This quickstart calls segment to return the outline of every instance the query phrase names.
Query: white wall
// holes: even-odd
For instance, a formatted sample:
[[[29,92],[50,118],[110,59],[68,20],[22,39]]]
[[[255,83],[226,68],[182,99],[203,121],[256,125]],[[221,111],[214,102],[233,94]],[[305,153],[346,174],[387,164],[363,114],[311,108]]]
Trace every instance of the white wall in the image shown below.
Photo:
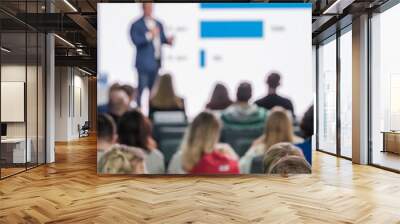
[[[41,66],[34,66],[22,64],[3,64],[1,67],[1,82],[24,82],[26,86],[26,108],[25,106],[25,102],[23,102],[22,108],[18,108],[5,107],[1,108],[2,112],[13,113],[13,110],[23,110],[20,113],[26,114],[27,117],[22,119],[22,122],[6,122],[7,126],[7,137],[12,138],[24,138],[26,135],[29,140],[32,153],[32,161],[36,163],[36,157],[39,158],[39,163],[44,163],[44,155],[45,145],[44,138],[45,132],[44,128],[45,124],[44,109],[44,76]],[[24,94],[24,90],[20,90],[20,94]],[[2,95],[2,98],[7,96]],[[37,153],[40,155],[37,157]]]
[[[78,125],[83,125],[88,119],[88,78],[82,75],[85,75],[75,68],[69,67],[56,67],[55,100],[55,126],[56,131],[55,136],[55,141],[68,141],[76,139],[79,137],[78,129]]]
[[[9,64],[7,65],[2,65],[1,76],[1,81],[8,82],[22,82],[27,83],[25,79],[26,77],[26,72],[28,72],[28,85],[32,88],[27,88],[27,106],[30,106],[32,108],[27,108],[27,118],[29,123],[28,128],[28,138],[31,133],[31,130],[35,130],[36,135],[36,122],[37,118],[36,111],[37,104],[36,100],[36,80],[33,80],[31,76],[34,75],[36,78],[36,67],[32,66],[19,65],[13,64]],[[8,137],[25,137],[25,130],[26,122],[7,122],[7,133]],[[7,110],[7,108],[2,108],[2,110]],[[24,110],[24,108],[21,109]]]

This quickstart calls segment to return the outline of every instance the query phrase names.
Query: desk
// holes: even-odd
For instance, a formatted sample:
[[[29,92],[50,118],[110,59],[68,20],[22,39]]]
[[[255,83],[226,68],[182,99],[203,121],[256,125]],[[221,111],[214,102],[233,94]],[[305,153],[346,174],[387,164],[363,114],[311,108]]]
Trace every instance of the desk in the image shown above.
[[[383,152],[390,152],[398,154],[400,154],[400,131],[386,131],[381,133],[383,133]]]
[[[22,163],[31,162],[31,156],[32,158],[31,149],[31,143],[32,145],[31,139],[28,138],[26,142],[28,143],[26,149],[26,153],[25,150],[25,138],[8,138],[4,139],[1,139],[1,159],[5,160],[5,163],[9,163],[18,164]]]

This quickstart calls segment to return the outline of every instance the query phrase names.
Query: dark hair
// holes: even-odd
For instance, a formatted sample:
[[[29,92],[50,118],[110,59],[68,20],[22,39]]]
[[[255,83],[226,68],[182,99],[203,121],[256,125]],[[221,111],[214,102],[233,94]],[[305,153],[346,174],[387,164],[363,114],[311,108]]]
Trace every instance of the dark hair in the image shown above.
[[[304,139],[305,138],[309,138],[313,135],[314,131],[314,123],[313,118],[314,120],[314,114],[313,116],[314,109],[313,104],[305,113],[301,121],[300,127],[302,131]]]
[[[226,87],[223,84],[219,83],[215,86],[210,101],[206,106],[206,108],[213,110],[221,110],[225,109],[232,104],[232,100],[229,97],[228,91]]]
[[[276,73],[277,72],[273,72],[269,74],[267,79],[266,81],[267,85],[271,88],[277,88],[280,84],[280,78],[281,80],[280,74]]]
[[[140,111],[136,110],[132,110],[125,113],[120,119],[118,125],[118,129],[119,143],[122,144],[141,148],[145,150],[150,150],[148,144],[148,140],[151,135],[152,129],[151,131],[151,126],[150,122]]]
[[[117,90],[121,90],[121,85],[119,83],[115,83],[111,85],[109,89],[109,93],[111,93],[113,91]]]
[[[251,99],[252,95],[252,88],[250,83],[246,82],[242,82],[241,84],[240,82],[239,88],[238,86],[236,97],[237,95],[237,101],[242,102],[247,102]]]
[[[152,1],[148,1],[148,0],[146,2],[146,0],[142,2],[142,9],[144,9],[145,5],[148,4],[152,4]]]
[[[134,98],[134,96],[136,92],[135,88],[130,85],[126,84],[124,86],[123,84],[120,88],[124,91],[125,91],[128,96]]]
[[[123,86],[118,83],[116,83],[112,84],[109,88],[109,93],[108,91],[109,98],[111,97],[111,93],[115,91],[124,91],[130,98],[130,96],[127,91],[123,88]]]
[[[108,142],[112,141],[113,135],[117,134],[116,133],[116,126],[113,119],[110,115],[106,114],[99,114],[97,118],[97,138]]]

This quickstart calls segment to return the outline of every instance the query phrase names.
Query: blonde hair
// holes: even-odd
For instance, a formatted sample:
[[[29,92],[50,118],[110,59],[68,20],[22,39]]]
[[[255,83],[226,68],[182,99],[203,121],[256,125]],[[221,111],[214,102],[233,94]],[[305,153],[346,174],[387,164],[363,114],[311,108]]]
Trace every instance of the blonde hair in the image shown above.
[[[138,148],[130,147],[123,145],[114,145],[110,150],[102,156],[99,162],[98,167],[98,173],[109,174],[140,174],[144,172],[144,170],[138,169],[138,165],[144,165],[144,153]]]
[[[293,134],[292,121],[286,110],[280,107],[274,107],[268,117],[267,121],[265,125],[264,136],[264,140],[263,142],[265,146],[265,150],[267,150],[273,145],[277,143],[284,142],[293,142]]]
[[[196,165],[203,155],[205,153],[209,153],[213,151],[215,146],[219,142],[220,130],[221,126],[219,121],[213,113],[209,112],[201,112],[193,121],[189,128],[187,130],[183,141],[181,146],[182,154],[182,166],[184,170],[189,171]]]
[[[178,107],[179,108],[183,108],[183,104],[182,100],[178,97],[176,96],[173,85],[172,77],[170,74],[166,74],[164,75],[163,75],[158,78],[150,100],[150,104],[153,106],[161,108],[167,108],[165,109]]]
[[[298,156],[287,156],[282,158],[273,165],[270,170],[270,174],[279,174],[286,177],[290,174],[307,174],[311,173],[311,167],[309,163],[302,157]]]
[[[271,171],[271,167],[278,161],[282,158],[288,156],[295,156],[304,157],[302,150],[290,143],[278,143],[273,145],[272,145],[264,155],[263,161],[264,165],[264,172],[266,173],[270,173]]]

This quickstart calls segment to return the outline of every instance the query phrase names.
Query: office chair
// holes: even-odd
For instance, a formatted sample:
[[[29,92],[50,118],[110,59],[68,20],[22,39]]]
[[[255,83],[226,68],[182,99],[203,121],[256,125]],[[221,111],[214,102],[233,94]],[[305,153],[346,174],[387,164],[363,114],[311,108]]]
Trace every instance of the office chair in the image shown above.
[[[177,124],[171,125],[155,125],[154,128],[154,136],[156,141],[157,141],[159,149],[163,154],[166,167],[168,166],[169,162],[174,154],[179,148],[185,132],[187,125],[188,124]]]
[[[230,144],[231,146],[235,151],[238,155],[240,157],[242,157],[247,151],[250,147],[253,141],[257,138],[262,135],[264,129],[260,128],[238,129],[224,128],[222,131],[221,137],[221,141]]]

